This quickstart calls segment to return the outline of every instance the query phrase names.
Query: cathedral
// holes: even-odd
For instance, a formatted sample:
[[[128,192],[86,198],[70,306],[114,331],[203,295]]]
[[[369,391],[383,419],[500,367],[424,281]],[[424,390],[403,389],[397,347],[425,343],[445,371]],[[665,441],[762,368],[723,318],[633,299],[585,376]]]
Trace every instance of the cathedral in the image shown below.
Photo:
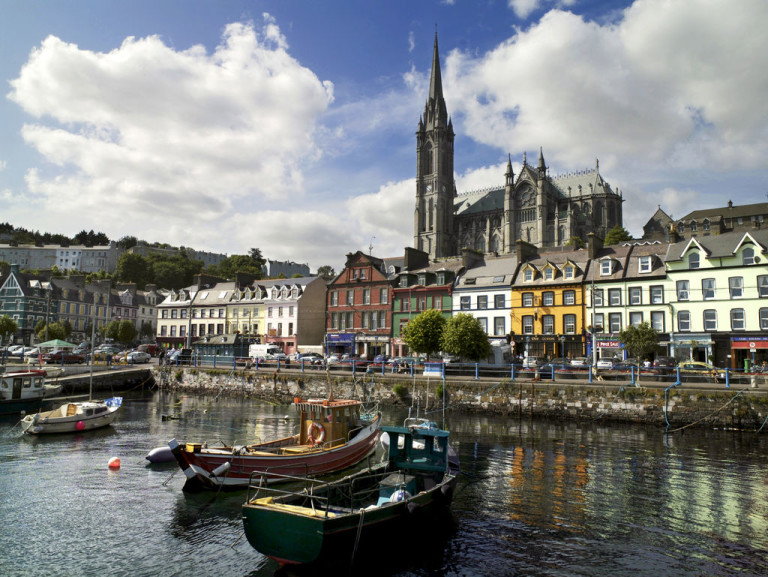
[[[454,179],[454,132],[443,95],[437,36],[435,37],[429,93],[416,135],[417,151],[416,204],[414,216],[414,247],[429,254],[432,259],[458,256],[464,247],[487,253],[506,254],[514,252],[517,240],[522,240],[541,248],[559,247],[576,237],[586,243],[587,235],[591,232],[602,238],[616,225],[622,225],[622,196],[600,176],[598,162],[593,169],[551,177],[541,149],[536,165],[529,164],[524,153],[521,171],[515,176],[509,157],[503,186],[458,194]]]

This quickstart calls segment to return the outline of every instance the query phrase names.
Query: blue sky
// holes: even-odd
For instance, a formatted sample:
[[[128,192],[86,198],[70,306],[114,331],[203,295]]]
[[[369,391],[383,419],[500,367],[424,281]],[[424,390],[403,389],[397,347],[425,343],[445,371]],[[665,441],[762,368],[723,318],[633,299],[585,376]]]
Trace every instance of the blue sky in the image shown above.
[[[136,0],[131,2],[0,0],[0,70],[4,88],[0,102],[0,220],[35,230],[69,234],[94,229],[116,239],[127,236],[237,255],[257,246],[269,258],[341,267],[347,253],[372,247],[374,256],[398,256],[412,242],[416,127],[426,99],[434,35],[437,27],[446,101],[456,132],[455,176],[459,192],[501,185],[508,153],[517,174],[524,152],[536,156],[541,145],[552,174],[592,168],[598,158],[602,175],[624,194],[624,226],[636,236],[659,205],[675,218],[695,208],[766,202],[768,167],[768,42],[768,3],[763,0],[511,1],[284,1]]]

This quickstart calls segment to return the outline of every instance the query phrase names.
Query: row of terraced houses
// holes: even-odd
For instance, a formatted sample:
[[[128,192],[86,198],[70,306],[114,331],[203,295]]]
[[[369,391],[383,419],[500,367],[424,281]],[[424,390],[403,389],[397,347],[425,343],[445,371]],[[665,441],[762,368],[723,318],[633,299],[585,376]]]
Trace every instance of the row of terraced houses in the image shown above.
[[[515,254],[496,256],[465,250],[460,258],[432,259],[425,253],[408,247],[402,257],[382,259],[359,252],[347,255],[345,268],[330,282],[318,277],[249,281],[203,282],[170,294],[158,307],[157,341],[174,348],[206,339],[230,335],[229,343],[238,338],[278,345],[287,355],[306,349],[371,358],[378,354],[408,355],[408,348],[400,337],[403,327],[423,310],[439,310],[447,317],[464,312],[477,318],[490,339],[513,343],[516,354],[544,357],[576,357],[590,354],[594,342],[599,357],[623,355],[617,335],[626,327],[648,321],[660,334],[658,354],[713,361],[724,366],[741,367],[745,357],[760,363],[768,358],[768,230],[756,230],[690,238],[676,243],[634,242],[604,247],[598,237],[589,234],[588,246],[578,250],[542,250],[518,240]]]

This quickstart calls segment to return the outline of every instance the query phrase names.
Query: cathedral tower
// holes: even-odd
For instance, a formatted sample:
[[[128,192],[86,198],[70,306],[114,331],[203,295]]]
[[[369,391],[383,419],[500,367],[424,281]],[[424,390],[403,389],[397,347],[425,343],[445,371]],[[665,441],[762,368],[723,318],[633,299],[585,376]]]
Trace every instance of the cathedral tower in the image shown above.
[[[455,242],[453,237],[454,199],[456,194],[453,176],[454,164],[454,133],[443,95],[437,37],[436,33],[435,36],[429,95],[416,133],[417,151],[416,203],[414,215],[414,247],[429,254],[431,259],[452,256],[456,253]]]

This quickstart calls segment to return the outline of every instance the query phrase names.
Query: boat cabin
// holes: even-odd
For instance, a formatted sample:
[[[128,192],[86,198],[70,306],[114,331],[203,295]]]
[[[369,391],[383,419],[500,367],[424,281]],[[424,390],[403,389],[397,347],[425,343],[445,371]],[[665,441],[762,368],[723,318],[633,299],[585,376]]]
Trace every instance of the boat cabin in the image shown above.
[[[448,446],[449,432],[435,426],[420,426],[404,427],[388,426],[382,427],[382,431],[389,434],[389,451],[388,458],[397,468],[405,470],[431,472],[441,472],[446,470],[448,463]]]
[[[348,442],[361,427],[360,401],[354,400],[308,399],[294,398],[294,405],[300,414],[300,437],[299,444],[304,445],[322,445],[328,449]]]
[[[33,398],[41,398],[45,391],[45,371],[23,371],[0,374],[0,397],[4,400],[26,399]]]

